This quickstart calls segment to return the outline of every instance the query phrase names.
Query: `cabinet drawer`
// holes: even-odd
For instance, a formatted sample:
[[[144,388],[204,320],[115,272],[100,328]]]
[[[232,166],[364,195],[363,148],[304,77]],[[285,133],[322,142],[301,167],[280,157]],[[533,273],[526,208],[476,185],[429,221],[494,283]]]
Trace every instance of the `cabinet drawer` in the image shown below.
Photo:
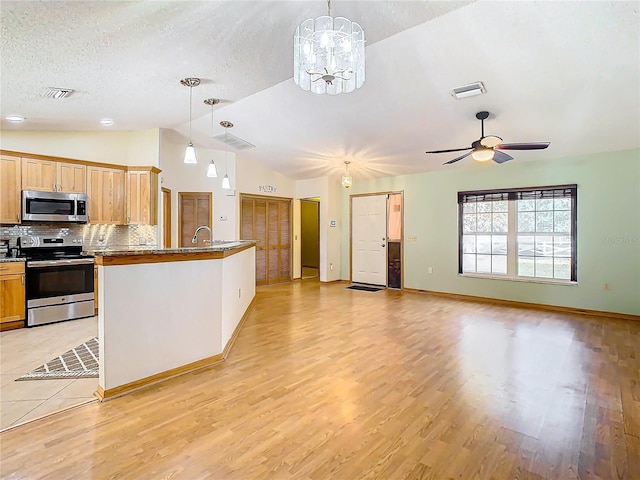
[[[0,262],[0,275],[17,274],[23,274],[25,271],[25,266],[24,262]]]

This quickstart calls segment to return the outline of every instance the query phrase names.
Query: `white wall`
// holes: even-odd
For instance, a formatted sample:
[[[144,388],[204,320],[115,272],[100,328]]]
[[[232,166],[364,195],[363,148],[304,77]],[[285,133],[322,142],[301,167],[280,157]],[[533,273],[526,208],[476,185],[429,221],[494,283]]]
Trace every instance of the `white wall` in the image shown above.
[[[145,130],[133,131],[71,131],[67,132],[3,130],[0,140],[1,149],[23,152],[111,164],[143,166],[159,166],[159,128]]]
[[[349,221],[349,194],[394,191],[404,191],[404,287],[410,288],[543,304],[640,315],[640,149],[542,161],[520,162],[516,160],[502,165],[486,165],[470,164],[434,172],[368,180],[356,179],[350,192],[343,194],[342,215],[345,223]],[[577,209],[577,264],[578,286],[464,277],[458,274],[458,238],[457,191],[573,184],[578,184]],[[342,231],[342,278],[349,278],[349,231],[346,227]],[[430,266],[433,274],[427,273]]]
[[[232,188],[235,188],[236,172],[235,153],[197,147],[198,164],[192,165],[185,165],[183,161],[186,144],[177,142],[173,132],[162,129],[160,136],[160,167],[163,171],[160,175],[160,186],[171,190],[172,245],[175,249],[178,245],[178,192],[212,192],[213,201],[213,238],[219,240],[238,240],[237,229],[238,216],[236,204],[237,196],[229,196],[226,191],[221,188],[222,179],[226,171],[230,179]],[[212,158],[217,166],[218,178],[210,178],[206,176],[207,168]],[[160,208],[159,217],[162,220],[162,202],[160,197],[159,204]],[[220,220],[224,215],[227,220]]]

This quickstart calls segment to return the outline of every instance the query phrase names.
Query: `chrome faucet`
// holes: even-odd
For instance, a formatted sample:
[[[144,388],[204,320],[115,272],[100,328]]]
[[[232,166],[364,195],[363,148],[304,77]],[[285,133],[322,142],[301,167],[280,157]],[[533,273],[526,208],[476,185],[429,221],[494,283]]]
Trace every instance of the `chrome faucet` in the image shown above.
[[[210,236],[209,240],[203,240],[203,243],[207,243],[210,245],[212,241],[212,229],[207,226],[198,226],[193,236],[192,241],[193,244],[197,244],[198,239],[197,238],[199,231],[204,229],[208,231]]]

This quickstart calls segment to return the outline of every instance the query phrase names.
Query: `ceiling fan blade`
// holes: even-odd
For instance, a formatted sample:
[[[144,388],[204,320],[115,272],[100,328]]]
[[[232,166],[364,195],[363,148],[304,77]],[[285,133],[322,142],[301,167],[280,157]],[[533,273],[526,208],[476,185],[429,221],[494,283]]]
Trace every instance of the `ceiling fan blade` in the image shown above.
[[[497,163],[501,164],[512,159],[513,159],[513,157],[507,154],[497,150],[494,150],[494,153],[493,160]]]
[[[461,156],[446,162],[443,165],[451,164],[463,159],[468,156],[473,152],[470,151],[465,154]]]
[[[437,153],[447,153],[461,151],[468,150],[472,147],[465,147],[467,148],[451,149],[446,150],[428,151],[424,153],[432,153],[430,154]]]
[[[500,144],[495,147],[496,149],[505,150],[529,150],[546,149],[550,144],[550,142],[533,142],[529,143],[518,143]]]
[[[502,138],[498,137],[499,136],[489,135],[491,136],[487,136],[480,139],[480,144],[485,147],[492,148],[498,145],[502,142]]]

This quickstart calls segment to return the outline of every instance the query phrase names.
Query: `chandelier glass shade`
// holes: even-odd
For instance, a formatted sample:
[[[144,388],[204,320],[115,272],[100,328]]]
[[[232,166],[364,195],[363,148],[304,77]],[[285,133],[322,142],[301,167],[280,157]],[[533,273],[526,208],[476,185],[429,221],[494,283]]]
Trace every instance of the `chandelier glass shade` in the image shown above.
[[[329,16],[322,16],[315,19],[307,19],[297,27],[294,37],[294,82],[305,91],[310,91],[317,94],[328,94],[332,95],[351,92],[361,87],[365,80],[365,35],[361,26],[357,23],[342,17],[331,18],[329,5]]]
[[[191,137],[192,117],[192,89],[200,84],[200,79],[193,77],[188,77],[181,80],[180,83],[184,86],[189,87],[189,141],[188,145],[185,150],[184,163],[187,164],[197,164],[197,158],[195,149],[193,145]]]

